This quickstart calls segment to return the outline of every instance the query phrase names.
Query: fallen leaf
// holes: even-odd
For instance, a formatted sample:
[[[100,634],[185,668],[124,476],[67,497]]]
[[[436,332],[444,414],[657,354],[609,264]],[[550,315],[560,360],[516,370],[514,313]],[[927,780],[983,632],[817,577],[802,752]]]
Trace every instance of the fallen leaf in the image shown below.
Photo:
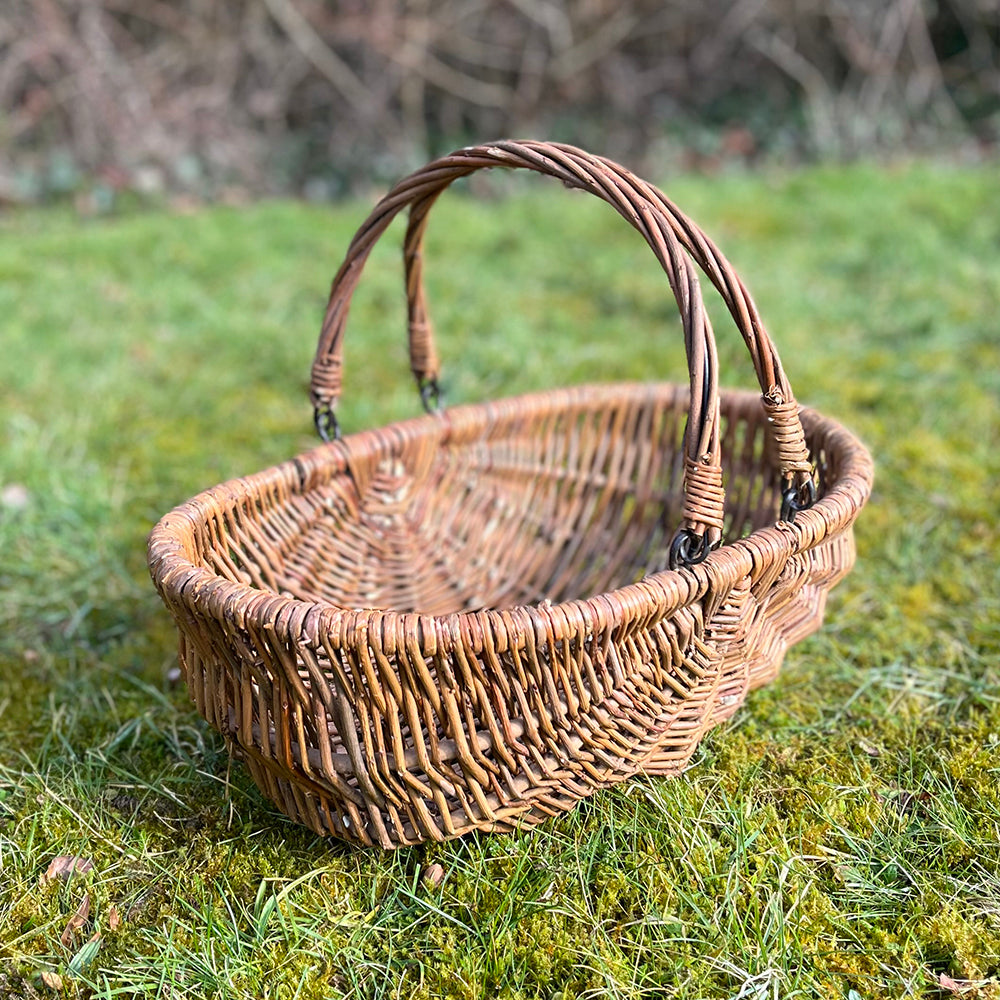
[[[116,931],[119,927],[121,923],[121,918],[118,910],[115,904],[111,904],[108,911],[107,917],[108,929],[111,931]]]
[[[429,866],[424,873],[422,879],[423,883],[427,888],[434,889],[438,888],[441,884],[445,876],[445,871],[442,865],[436,863]]]
[[[43,971],[40,978],[42,983],[45,987],[54,991],[60,991],[63,987],[63,982],[61,976],[56,973],[48,971]]]
[[[68,922],[60,938],[61,943],[66,947],[70,946],[77,932],[83,928],[89,916],[90,910],[90,897],[87,893],[83,898],[78,908]]]
[[[989,984],[990,980],[975,981],[959,980],[955,980],[946,974],[942,973],[939,976],[939,985],[941,989],[959,995],[973,991]]]
[[[90,859],[79,856],[57,856],[52,859],[46,871],[41,877],[40,881],[43,886],[58,878],[67,878],[75,872],[85,873],[93,869],[93,863]]]
[[[904,789],[899,791],[896,801],[896,805],[899,812],[903,814],[916,811],[921,805],[931,801],[931,795],[926,791],[913,791]]]

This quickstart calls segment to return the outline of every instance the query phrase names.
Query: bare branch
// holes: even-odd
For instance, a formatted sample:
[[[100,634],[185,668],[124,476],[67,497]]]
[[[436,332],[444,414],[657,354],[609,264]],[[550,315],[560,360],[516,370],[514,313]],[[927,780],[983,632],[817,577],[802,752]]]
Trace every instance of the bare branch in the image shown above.
[[[746,39],[749,44],[772,62],[803,88],[811,112],[813,129],[818,148],[826,153],[834,152],[839,146],[837,131],[835,95],[820,71],[802,55],[776,34],[768,34],[758,28],[747,33]]]
[[[350,68],[325,42],[290,0],[263,0],[272,15],[303,54],[328,81],[366,118],[374,118],[380,109],[376,105],[369,90]]]
[[[412,44],[405,45],[385,51],[385,55],[405,68],[421,73],[428,82],[454,96],[483,107],[502,108],[510,101],[511,92],[509,88],[477,79],[457,70],[443,62],[427,50],[420,50]]]
[[[555,57],[551,66],[551,72],[554,78],[564,80],[577,74],[612,51],[627,37],[638,22],[638,18],[633,14],[626,12],[620,14],[605,22],[591,35],[570,49],[564,51]]]

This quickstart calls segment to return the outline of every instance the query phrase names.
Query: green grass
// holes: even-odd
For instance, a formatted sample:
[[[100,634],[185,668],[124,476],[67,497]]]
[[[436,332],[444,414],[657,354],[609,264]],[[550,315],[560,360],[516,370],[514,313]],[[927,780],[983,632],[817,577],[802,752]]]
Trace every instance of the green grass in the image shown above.
[[[875,497],[858,524],[859,566],[834,595],[824,631],[790,651],[782,677],[708,738],[682,779],[633,781],[523,836],[484,836],[382,856],[316,838],[268,806],[171,680],[173,632],[144,571],[144,536],[161,513],[208,485],[271,465],[313,444],[305,380],[326,285],[367,205],[323,209],[285,203],[81,222],[60,209],[0,216],[0,423],[2,427],[0,556],[0,997],[59,994],[40,975],[58,973],[66,996],[183,998],[669,998],[679,1000],[946,997],[939,976],[976,983],[963,997],[1000,998],[1000,210],[996,169],[920,164],[682,180],[665,186],[724,246],[754,292],[801,399],[844,421],[870,444],[879,463]],[[588,379],[679,378],[684,369],[669,291],[644,245],[608,208],[541,181],[499,199],[444,198],[432,223],[428,249],[430,292],[451,399],[476,399]],[[342,417],[349,430],[417,412],[405,358],[397,226],[373,258],[351,319]],[[754,384],[739,341],[718,315],[725,383]],[[83,854],[95,867],[67,883],[39,884],[51,857]],[[87,925],[64,946],[59,937],[86,892],[92,901]],[[447,874],[435,889],[421,875],[436,862]]]

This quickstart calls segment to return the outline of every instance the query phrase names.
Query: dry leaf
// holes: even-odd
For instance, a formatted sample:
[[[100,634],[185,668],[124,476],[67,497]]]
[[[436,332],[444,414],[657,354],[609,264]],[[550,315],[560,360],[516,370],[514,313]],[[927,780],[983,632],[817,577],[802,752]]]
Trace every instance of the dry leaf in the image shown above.
[[[116,931],[119,927],[121,923],[121,918],[118,910],[115,904],[111,904],[108,911],[107,918],[108,929],[111,931]]]
[[[904,789],[899,791],[896,801],[897,808],[901,815],[910,812],[914,812],[927,802],[931,801],[932,797],[927,791],[913,791]]]
[[[52,859],[46,871],[41,877],[40,881],[42,886],[58,878],[67,878],[75,872],[85,873],[93,869],[93,863],[90,859],[79,856],[57,856]]]
[[[978,989],[988,984],[990,980],[978,981],[955,980],[942,972],[939,976],[939,985],[941,989],[959,995]]]
[[[89,916],[90,910],[90,898],[88,893],[83,898],[78,908],[68,922],[60,938],[61,943],[66,947],[70,946],[74,937],[79,930],[83,928]]]
[[[441,884],[445,876],[445,871],[442,865],[435,863],[428,867],[423,875],[422,881],[427,888],[434,889],[438,888]]]
[[[40,978],[42,983],[45,987],[54,991],[60,991],[63,987],[63,982],[61,976],[56,973],[48,971],[43,971]]]

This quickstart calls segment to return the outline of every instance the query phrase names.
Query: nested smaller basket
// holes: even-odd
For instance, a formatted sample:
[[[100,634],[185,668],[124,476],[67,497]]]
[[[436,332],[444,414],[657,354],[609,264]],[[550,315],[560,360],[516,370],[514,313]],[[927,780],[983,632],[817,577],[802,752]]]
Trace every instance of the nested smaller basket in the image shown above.
[[[317,427],[330,441],[275,468],[210,489],[163,517],[149,537],[150,573],[180,633],[180,663],[198,709],[246,762],[259,786],[286,814],[322,834],[385,848],[534,824],[635,773],[680,773],[707,729],[732,713],[750,690],[775,676],[787,647],[820,626],[827,591],[854,563],[852,524],[872,488],[872,460],[856,438],[829,418],[799,407],[751,298],[722,253],[662,193],[609,160],[555,143],[507,142],[466,149],[431,163],[392,188],[358,231],[333,284],[311,378]],[[606,200],[643,235],[668,277],[682,317],[690,382],[583,386],[437,410],[438,363],[423,290],[421,250],[429,209],[453,180],[485,167],[521,167],[549,175]],[[411,364],[429,414],[340,439],[333,409],[340,391],[342,341],[351,297],[370,249],[398,212],[410,208],[404,249]],[[719,390],[715,344],[693,265],[697,264],[719,290],[748,347],[762,394]]]

